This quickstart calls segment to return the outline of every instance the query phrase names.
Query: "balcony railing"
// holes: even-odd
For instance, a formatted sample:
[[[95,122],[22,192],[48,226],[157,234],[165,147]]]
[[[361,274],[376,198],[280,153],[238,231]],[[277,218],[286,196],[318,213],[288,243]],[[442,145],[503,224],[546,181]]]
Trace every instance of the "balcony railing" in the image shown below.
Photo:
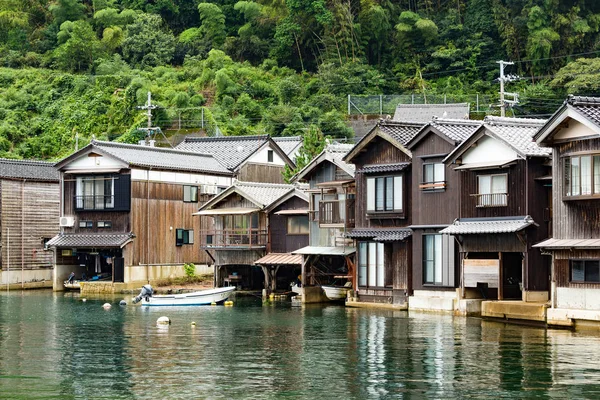
[[[96,210],[113,209],[114,205],[115,195],[102,195],[92,196],[84,195],[82,196],[74,196],[75,210]]]
[[[319,203],[319,225],[335,225],[339,224],[344,225],[347,227],[354,227],[355,223],[355,199],[343,199],[341,200],[321,200]]]
[[[268,235],[266,230],[258,229],[233,229],[219,230],[201,231],[201,243],[199,247],[209,249],[216,249],[220,248],[239,249],[266,248],[268,240]]]
[[[430,182],[421,182],[419,185],[419,189],[423,191],[429,191],[444,190],[446,186],[446,181],[432,181]]]
[[[490,194],[471,194],[471,196],[476,198],[476,206],[481,208],[486,207],[496,207],[507,206],[508,194],[506,193],[492,193]]]

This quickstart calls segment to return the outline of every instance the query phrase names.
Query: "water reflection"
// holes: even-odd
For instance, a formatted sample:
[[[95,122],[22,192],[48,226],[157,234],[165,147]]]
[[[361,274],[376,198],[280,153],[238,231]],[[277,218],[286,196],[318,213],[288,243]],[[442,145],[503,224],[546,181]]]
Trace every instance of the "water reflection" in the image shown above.
[[[144,308],[136,306],[118,307],[118,297],[108,299],[114,305],[109,311],[101,308],[107,298],[83,301],[77,296],[39,292],[0,294],[0,398],[205,398],[209,399],[270,398],[314,399],[343,397],[348,399],[509,397],[528,398],[598,398],[600,394],[600,335],[596,332],[576,333],[565,331],[551,331],[440,315],[354,309],[337,306],[294,308],[280,304],[263,306],[260,301],[238,300],[235,307]],[[165,328],[157,327],[156,321],[162,314],[170,317],[173,324]]]

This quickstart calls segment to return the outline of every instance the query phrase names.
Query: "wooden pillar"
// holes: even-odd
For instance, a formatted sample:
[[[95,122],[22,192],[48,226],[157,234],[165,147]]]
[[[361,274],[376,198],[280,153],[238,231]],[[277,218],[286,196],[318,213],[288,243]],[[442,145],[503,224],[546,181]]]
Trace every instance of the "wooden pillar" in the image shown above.
[[[274,292],[277,289],[277,285],[276,280],[277,274],[280,267],[281,266],[274,266],[272,271],[271,278],[272,282],[271,287]]]
[[[261,268],[263,272],[264,278],[264,289],[268,290],[267,291],[267,293],[269,293],[271,289],[270,284],[271,279],[270,278],[269,268],[270,267],[261,265]]]
[[[498,252],[499,260],[499,271],[498,296],[498,300],[503,300],[503,274],[504,276],[503,265],[502,252]]]

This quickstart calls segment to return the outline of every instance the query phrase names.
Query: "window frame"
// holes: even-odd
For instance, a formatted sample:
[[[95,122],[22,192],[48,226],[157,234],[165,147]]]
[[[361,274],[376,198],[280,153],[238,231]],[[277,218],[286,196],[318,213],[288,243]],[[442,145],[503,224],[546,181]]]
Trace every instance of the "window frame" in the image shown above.
[[[268,151],[267,149],[267,162],[272,163],[274,162],[274,151],[269,149]]]
[[[100,175],[80,175],[75,177],[75,197],[74,195],[75,210],[80,211],[111,211],[115,209],[115,185],[116,175],[112,174],[104,174]],[[91,185],[92,194],[86,194],[89,182]],[[101,203],[95,198],[102,196],[103,198]],[[102,194],[96,194],[99,190],[100,185],[102,188]],[[91,197],[91,207],[88,206],[90,202],[89,197]],[[98,184],[101,180],[103,184]]]
[[[508,207],[508,197],[509,175],[506,171],[501,173],[476,174],[476,178],[477,182],[476,207],[480,208],[499,207]],[[493,181],[494,177],[498,177],[501,176],[505,177],[504,192],[493,193]],[[489,176],[490,182],[490,193],[482,193],[481,186],[481,178]],[[493,196],[491,197],[492,194],[504,195],[504,202],[495,204]],[[485,202],[482,200],[484,195],[490,195],[490,200],[489,202]]]
[[[94,222],[90,220],[80,220],[79,223],[79,228],[86,228],[84,229],[93,228],[94,226]]]
[[[176,237],[175,236],[176,242],[176,246],[181,246],[185,245],[194,244],[194,231],[193,229],[189,229],[177,228],[175,233]]]
[[[183,202],[188,203],[197,203],[198,201],[198,186],[192,185],[183,185]]]
[[[385,244],[381,242],[367,241],[360,241],[358,244],[358,249],[357,266],[358,276],[357,278],[358,286],[364,288],[387,288],[392,286],[388,281],[386,274],[386,257]],[[374,284],[371,284],[373,279],[375,280]],[[372,254],[373,249],[375,254]]]
[[[375,215],[386,214],[404,214],[405,210],[405,174],[397,174],[395,175],[374,175],[365,177],[366,195],[366,210],[367,214]],[[382,209],[378,209],[378,189],[380,184],[384,184],[381,193]],[[390,180],[392,182],[391,195],[391,200],[389,196],[390,192],[388,190]],[[400,193],[397,198],[396,194],[397,183],[399,183]],[[400,207],[396,208],[398,204]]]
[[[443,243],[443,235],[439,233],[428,233],[422,235],[422,263],[423,261],[422,280],[424,286],[443,286],[443,272],[444,268],[443,261],[443,254],[444,250]],[[433,258],[429,259],[427,255],[427,239],[434,237],[433,244],[434,245],[433,252]],[[427,275],[428,263],[432,263],[433,269],[433,280],[427,280]],[[439,262],[436,256],[438,253],[437,245],[439,244]],[[439,280],[437,280],[437,272],[439,272]],[[440,271],[436,271],[438,267]]]
[[[429,162],[423,163],[422,174],[422,180],[419,186],[420,190],[426,192],[430,192],[445,191],[446,185],[445,177],[446,173],[445,168],[445,164],[441,162]],[[433,168],[433,180],[429,181],[427,178],[427,168]],[[436,166],[441,166],[442,178],[441,180],[437,179],[436,172]]]
[[[100,229],[112,229],[112,221],[106,220],[102,220],[104,221],[97,221],[96,226]]]
[[[561,157],[561,172],[562,196],[563,200],[572,200],[596,198],[600,198],[600,153],[596,152],[586,152],[568,155]],[[589,181],[584,183],[583,164],[583,158],[589,158]],[[577,160],[577,184],[578,194],[573,194],[573,184],[575,180],[573,168],[574,160]],[[587,184],[589,188],[589,193],[584,193],[584,188]],[[598,172],[596,177],[596,172]]]
[[[308,215],[291,215],[287,217],[286,222],[286,234],[289,235],[293,236],[304,235],[308,235],[310,230],[310,221]],[[290,227],[290,222],[294,219],[298,219],[301,218],[306,219],[306,232],[302,232],[302,229],[298,232],[291,232]],[[301,227],[305,224],[300,224],[297,226]]]
[[[600,284],[600,259],[569,259],[569,282],[579,284]],[[598,269],[597,274],[597,280],[588,280],[587,277],[588,274],[586,264],[588,263],[596,263],[596,268]],[[577,280],[573,279],[573,272],[575,263],[582,263],[583,268],[584,280]],[[592,267],[590,264],[590,270]]]

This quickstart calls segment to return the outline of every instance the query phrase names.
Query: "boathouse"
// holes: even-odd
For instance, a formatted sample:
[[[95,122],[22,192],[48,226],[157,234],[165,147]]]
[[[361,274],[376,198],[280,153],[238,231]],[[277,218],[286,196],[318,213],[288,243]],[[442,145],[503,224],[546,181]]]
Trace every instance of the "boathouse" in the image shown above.
[[[363,303],[381,303],[406,308],[408,297],[411,293],[412,231],[408,228],[411,223],[412,207],[411,191],[413,183],[411,172],[411,153],[405,146],[422,129],[423,123],[382,120],[353,147],[344,158],[346,162],[354,164],[356,168],[356,188],[355,227],[345,235],[355,241],[357,250],[356,271],[353,282],[355,293],[348,305],[357,306]]]
[[[441,230],[449,226],[458,217],[461,193],[460,186],[460,172],[454,170],[454,166],[443,163],[443,159],[481,127],[482,121],[434,118],[427,124],[405,145],[412,153],[412,204],[416,205],[412,209],[412,281],[413,293],[409,299],[409,309],[414,310],[445,311],[454,311],[458,306],[456,289],[460,282],[459,244],[449,234],[440,234]]]
[[[27,160],[0,159],[0,214],[1,234],[0,283],[20,288],[43,287],[51,287],[53,262],[52,253],[44,251],[46,242],[58,233],[59,209],[59,175],[52,163]]]
[[[207,265],[212,261],[196,242],[201,230],[211,228],[192,216],[201,204],[209,200],[218,190],[231,185],[234,174],[211,156],[178,150],[100,141],[94,141],[56,164],[60,177],[60,233],[47,242],[47,247],[54,250],[54,290],[62,290],[62,282],[73,271],[78,279],[85,277],[88,281],[83,283],[82,292],[110,292],[124,288],[131,288],[160,279],[184,275],[184,263],[195,263],[199,272],[211,272]]]
[[[535,139],[540,146],[547,146],[553,149],[552,166],[552,229],[550,238],[534,246],[552,256],[552,272],[551,305],[547,312],[547,324],[552,325],[576,326],[600,321],[600,97],[588,97],[570,96],[565,102],[536,134]]]
[[[443,160],[460,172],[460,183],[459,214],[457,219],[439,233],[452,235],[459,243],[461,267],[460,279],[461,299],[483,299],[481,315],[493,317],[511,314],[500,305],[484,300],[521,300],[525,302],[544,302],[548,300],[549,280],[549,267],[548,258],[542,256],[540,250],[531,247],[548,236],[550,221],[550,149],[538,146],[531,138],[546,121],[529,119],[486,117],[482,126]]]

